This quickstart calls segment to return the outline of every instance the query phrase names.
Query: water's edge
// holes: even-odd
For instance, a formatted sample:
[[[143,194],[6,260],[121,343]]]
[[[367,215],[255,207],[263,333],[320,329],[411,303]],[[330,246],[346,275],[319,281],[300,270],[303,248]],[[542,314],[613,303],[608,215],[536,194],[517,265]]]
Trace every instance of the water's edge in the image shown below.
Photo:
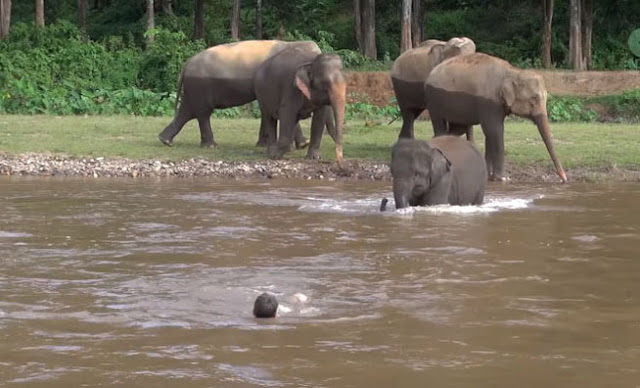
[[[139,160],[120,158],[90,157],[73,157],[64,155],[30,154],[12,155],[0,152],[0,176],[78,177],[118,177],[139,178],[146,177],[179,178],[269,179],[296,179],[333,181],[344,180],[392,181],[387,161],[347,160],[343,169],[330,161],[319,161],[299,160],[217,161],[199,158],[177,161],[155,159]],[[565,169],[571,182],[640,182],[640,170],[636,169],[607,166],[584,166]],[[522,166],[507,163],[506,170],[511,182],[532,183],[561,183],[550,163],[535,163]]]

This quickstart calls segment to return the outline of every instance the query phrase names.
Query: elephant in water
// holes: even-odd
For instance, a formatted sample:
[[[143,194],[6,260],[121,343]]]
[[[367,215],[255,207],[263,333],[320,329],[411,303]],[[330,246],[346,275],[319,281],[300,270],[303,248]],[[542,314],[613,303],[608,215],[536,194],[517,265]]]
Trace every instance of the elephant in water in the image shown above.
[[[391,169],[393,180],[393,192],[397,210],[409,206],[423,206],[443,204],[460,205],[477,205],[483,203],[487,174],[485,164],[481,154],[473,143],[456,136],[442,136],[433,138],[428,141],[400,138],[392,148]],[[381,210],[385,209],[387,202],[383,199]]]
[[[287,48],[298,47],[314,50],[320,50],[313,41],[286,42],[274,40],[251,40],[214,46],[198,53],[186,61],[179,76],[174,119],[158,136],[159,140],[166,145],[172,146],[174,138],[188,121],[195,118],[198,120],[201,136],[201,147],[211,148],[217,146],[211,128],[210,117],[214,109],[222,109],[246,104],[256,99],[254,88],[254,76],[257,69],[269,58]],[[305,147],[307,141],[297,126],[295,134],[296,147]]]
[[[476,49],[475,43],[471,39],[464,37],[455,37],[446,42],[438,40],[427,40],[417,47],[406,51],[395,60],[390,74],[395,95],[403,120],[402,128],[399,137],[414,138],[414,121],[426,107],[424,91],[424,84],[432,69],[445,60],[456,56],[474,53]],[[472,139],[471,126],[460,128],[453,128],[453,132],[467,134],[468,139]]]
[[[555,153],[551,137],[546,107],[547,93],[542,77],[534,72],[517,68],[503,60],[483,53],[476,53],[467,55],[454,57],[441,63],[432,70],[424,85],[426,102],[436,136],[451,133],[451,125],[468,126],[480,124],[485,135],[485,159],[490,180],[501,180],[504,176],[504,118],[511,113],[530,119],[536,124],[560,178],[566,183],[567,178],[560,162]]]
[[[346,81],[340,56],[321,53],[319,49],[308,47],[291,47],[268,59],[258,70],[255,77],[255,91],[260,107],[263,122],[271,139],[275,139],[276,125],[280,121],[280,132],[278,140],[269,145],[268,152],[272,158],[279,158],[289,151],[292,137],[301,120],[313,114],[311,126],[311,139],[307,155],[308,158],[320,158],[320,144],[325,124],[332,107],[335,120],[335,129],[328,131],[335,141],[336,159],[339,165],[343,163],[342,135],[346,104]]]

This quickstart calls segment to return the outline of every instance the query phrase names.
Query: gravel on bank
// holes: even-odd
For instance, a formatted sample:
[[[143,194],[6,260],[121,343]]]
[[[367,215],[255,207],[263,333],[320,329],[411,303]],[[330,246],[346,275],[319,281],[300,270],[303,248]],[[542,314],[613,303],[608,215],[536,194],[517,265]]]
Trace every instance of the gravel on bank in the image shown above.
[[[214,161],[198,158],[189,159],[176,162],[152,159],[148,160],[135,160],[123,158],[81,157],[41,154],[8,155],[0,153],[0,175],[5,176],[78,177],[120,177],[141,178],[145,177],[166,178],[190,178],[205,177],[231,179],[281,179],[350,180],[392,181],[388,163],[356,160],[346,160],[344,168],[338,167],[335,162],[298,159],[292,160],[224,161]],[[569,180],[575,182],[630,181],[640,183],[640,170],[619,168],[615,166],[608,167],[579,167],[566,170]],[[508,164],[506,170],[512,182],[539,182],[560,183],[558,177],[550,164],[539,164],[524,166]]]
[[[334,162],[303,160],[262,160],[249,162],[245,161],[214,161],[198,158],[189,159],[177,162],[158,160],[134,160],[122,158],[87,157],[72,157],[56,155],[30,154],[14,155],[0,154],[0,175],[16,176],[97,177],[171,177],[182,178],[205,177],[239,179],[263,178],[270,179],[280,178],[334,180],[391,180],[388,164],[382,163],[348,161],[344,168],[339,168]]]

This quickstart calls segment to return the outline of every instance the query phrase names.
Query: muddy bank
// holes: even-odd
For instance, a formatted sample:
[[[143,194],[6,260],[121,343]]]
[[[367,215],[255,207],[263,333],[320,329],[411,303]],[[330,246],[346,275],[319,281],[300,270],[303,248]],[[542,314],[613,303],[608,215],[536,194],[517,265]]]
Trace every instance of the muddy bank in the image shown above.
[[[0,175],[5,176],[76,177],[119,177],[140,178],[145,177],[168,178],[195,178],[202,177],[232,179],[299,179],[330,180],[363,180],[392,181],[387,162],[347,160],[344,168],[339,168],[335,163],[324,161],[290,160],[264,160],[248,162],[230,161],[212,161],[204,159],[191,159],[175,162],[156,160],[133,160],[121,158],[78,158],[55,155],[25,154],[16,156],[0,154]],[[575,182],[628,181],[640,182],[640,170],[611,167],[582,167],[566,169],[569,180]],[[522,166],[507,164],[507,171],[512,182],[543,182],[560,183],[550,163]]]
[[[562,96],[577,96],[590,97],[619,94],[626,90],[640,88],[640,71],[593,71],[577,72],[565,70],[533,70],[543,76],[548,92]],[[380,72],[348,72],[348,102],[365,102],[382,107],[388,105],[394,95],[390,77],[388,72],[378,71]]]

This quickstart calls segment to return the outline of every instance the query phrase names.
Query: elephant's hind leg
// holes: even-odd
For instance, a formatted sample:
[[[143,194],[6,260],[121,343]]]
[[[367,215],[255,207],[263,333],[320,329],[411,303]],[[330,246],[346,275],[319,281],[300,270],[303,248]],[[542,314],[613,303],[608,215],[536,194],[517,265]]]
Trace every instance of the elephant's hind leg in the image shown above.
[[[187,111],[183,103],[179,107],[177,112],[170,124],[160,133],[158,135],[158,139],[164,144],[168,146],[173,146],[173,140],[175,136],[179,133],[186,123],[195,117],[194,115]]]
[[[468,141],[474,142],[473,130],[473,126],[464,124],[448,123],[448,130],[449,134],[456,136],[460,136],[465,135]]]
[[[434,133],[434,137],[441,136],[449,134],[449,128],[448,123],[444,119],[440,117],[435,115],[431,115],[431,120]]]
[[[403,121],[402,127],[398,138],[407,138],[414,139],[414,122],[416,119],[424,109],[422,108],[404,108],[402,107],[400,108]]]
[[[210,121],[211,113],[214,111],[210,110],[206,115],[199,116],[197,119],[199,124],[201,135],[201,148],[214,148],[218,146],[214,139]]]

